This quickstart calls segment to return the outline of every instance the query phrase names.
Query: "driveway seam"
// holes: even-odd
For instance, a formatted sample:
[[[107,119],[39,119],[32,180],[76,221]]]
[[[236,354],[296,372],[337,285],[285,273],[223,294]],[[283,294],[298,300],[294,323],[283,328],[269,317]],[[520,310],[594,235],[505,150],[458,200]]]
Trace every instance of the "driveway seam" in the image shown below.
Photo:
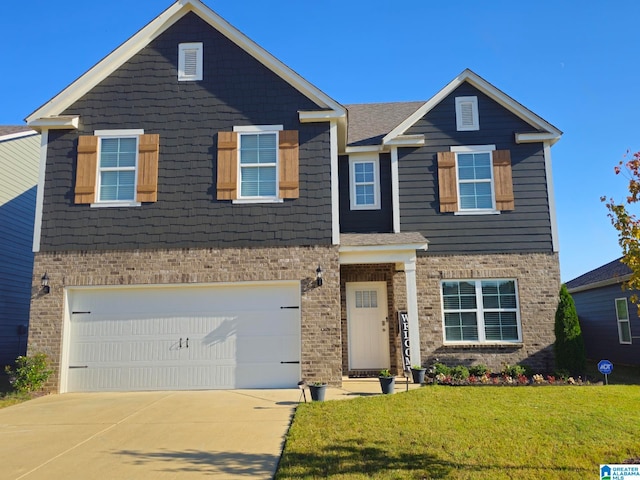
[[[159,398],[140,409],[137,410],[128,415],[117,422],[112,424],[71,447],[64,451],[47,460],[29,471],[24,473],[14,480],[20,480],[28,476],[57,459],[60,458],[70,452],[83,445],[100,435],[116,427],[135,415],[149,408],[162,400],[176,394],[174,393],[170,393]]]

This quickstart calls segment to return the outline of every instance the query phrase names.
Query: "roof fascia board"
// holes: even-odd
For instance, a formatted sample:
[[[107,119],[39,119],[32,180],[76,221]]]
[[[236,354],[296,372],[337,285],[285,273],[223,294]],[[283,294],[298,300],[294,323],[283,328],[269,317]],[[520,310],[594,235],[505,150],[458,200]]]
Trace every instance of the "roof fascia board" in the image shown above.
[[[382,246],[392,248],[372,247],[339,247],[339,262],[341,265],[352,264],[392,263],[400,263],[404,264],[412,262],[415,262],[416,254],[416,249],[426,249],[426,244],[408,244],[404,245]]]
[[[415,146],[417,147],[425,145],[425,137],[422,133],[417,135],[400,135],[392,139],[385,143],[385,145],[396,146]]]
[[[346,116],[346,109],[281,62],[198,0],[179,0],[117,48],[51,100],[27,117],[27,122],[31,124],[35,119],[59,114],[79,99],[98,83],[106,78],[129,59],[181,18],[189,12],[193,12],[249,54],[286,81],[322,108],[328,108]]]
[[[484,93],[498,103],[534,127],[547,133],[551,133],[558,138],[562,135],[561,131],[522,105],[470,70],[466,69],[442,89],[415,112],[404,121],[385,136],[382,143],[387,143],[392,140],[401,135],[438,104],[459,86],[466,81]]]
[[[573,288],[568,289],[568,293],[576,293],[603,287],[613,285],[627,281],[632,277],[631,273],[626,275],[612,278],[588,284]]]
[[[381,145],[367,145],[365,146],[349,146],[344,149],[344,153],[349,154],[366,153],[375,152],[379,153],[385,151]]]
[[[428,243],[411,243],[407,244],[376,245],[366,246],[368,245],[348,246],[341,245],[339,248],[340,253],[362,252],[397,251],[406,251],[427,250],[428,246]]]
[[[550,141],[552,144],[559,140],[560,136],[553,133],[539,133],[515,133],[515,140],[517,144],[528,143],[532,143],[545,142]]]
[[[323,110],[319,111],[298,111],[300,123],[311,123],[318,122],[329,121],[341,118],[346,118],[346,114],[333,110]]]
[[[51,117],[36,118],[27,125],[37,130],[50,129],[66,129],[71,130],[79,128],[79,116],[53,116]]]
[[[27,131],[15,132],[17,133],[8,134],[0,136],[0,142],[9,141],[9,140],[13,140],[24,137],[36,135],[38,134],[38,132],[34,130],[25,130]]]

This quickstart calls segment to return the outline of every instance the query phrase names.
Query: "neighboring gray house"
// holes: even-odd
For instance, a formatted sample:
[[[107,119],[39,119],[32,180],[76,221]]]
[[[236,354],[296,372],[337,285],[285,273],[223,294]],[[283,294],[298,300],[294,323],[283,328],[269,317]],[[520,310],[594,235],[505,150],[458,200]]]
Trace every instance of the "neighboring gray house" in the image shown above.
[[[553,321],[559,287],[558,243],[551,174],[551,148],[562,132],[468,69],[463,71],[427,101],[343,106],[290,69],[197,0],[179,0],[26,120],[43,134],[43,177],[39,187],[34,244],[34,280],[48,272],[51,291],[32,300],[29,350],[46,352],[53,360],[52,390],[64,391],[292,387],[301,379],[341,383],[343,375],[375,375],[382,367],[402,372],[405,352],[411,364],[426,364],[436,357],[449,363],[485,363],[497,370],[505,363],[527,363],[541,371],[553,370]],[[407,330],[400,331],[398,317],[406,318]]]
[[[574,299],[580,322],[588,358],[595,360],[607,359],[615,364],[640,365],[640,319],[637,306],[630,301],[630,297],[639,292],[622,289],[622,283],[631,277],[631,269],[620,261],[622,257],[584,274],[566,283],[567,289]]]
[[[0,126],[0,366],[13,363],[16,357],[26,353],[33,264],[32,242],[38,177],[40,148],[40,134],[26,126]]]

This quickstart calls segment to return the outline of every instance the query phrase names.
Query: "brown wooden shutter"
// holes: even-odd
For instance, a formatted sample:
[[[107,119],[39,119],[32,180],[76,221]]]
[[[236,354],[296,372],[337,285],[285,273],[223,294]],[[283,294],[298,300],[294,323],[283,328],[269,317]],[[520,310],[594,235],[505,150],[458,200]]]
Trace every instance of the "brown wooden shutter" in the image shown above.
[[[510,152],[509,150],[497,150],[493,152],[493,164],[494,184],[496,200],[496,209],[500,211],[514,210],[515,206],[513,188],[512,174]]]
[[[294,130],[290,131],[283,131],[279,132],[279,198],[287,199],[299,198],[300,194],[299,189],[299,148],[298,131]]]
[[[96,177],[97,171],[97,161],[98,137],[92,136],[80,136],[78,140],[76,181],[75,186],[75,204],[90,204],[95,202]]]
[[[138,169],[137,192],[137,202],[157,202],[157,196],[158,172],[159,148],[159,134],[146,134],[140,136],[138,142]]]
[[[232,200],[237,198],[237,161],[238,156],[237,133],[233,132],[218,132],[218,139],[217,168],[217,200]]]
[[[456,156],[455,152],[438,152],[437,156],[438,164],[438,180],[439,192],[440,212],[444,213],[449,212],[456,212],[458,209],[458,201],[456,171]]]

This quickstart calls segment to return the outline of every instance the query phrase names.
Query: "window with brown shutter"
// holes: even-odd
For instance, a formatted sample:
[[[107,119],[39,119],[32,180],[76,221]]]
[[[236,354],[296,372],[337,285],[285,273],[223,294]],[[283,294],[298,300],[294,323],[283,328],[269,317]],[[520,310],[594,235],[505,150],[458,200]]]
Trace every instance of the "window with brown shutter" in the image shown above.
[[[75,192],[75,204],[90,204],[95,202],[97,163],[98,137],[92,136],[79,136],[78,143]]]
[[[493,166],[494,182],[496,209],[500,211],[509,211],[515,209],[515,205],[513,189],[512,171],[510,154],[510,150],[498,150],[493,152]]]
[[[445,213],[455,212],[486,213],[515,210],[510,153],[510,150],[494,150],[495,146],[487,146],[486,150],[480,147],[452,147],[452,152],[441,152],[437,153],[440,212]]]
[[[236,200],[253,202],[270,201],[277,199],[292,199],[299,198],[299,148],[298,131],[283,131],[281,126],[252,126],[247,127],[235,127],[234,132],[218,132],[218,147],[216,196],[218,200]],[[277,182],[274,175],[277,170],[278,174]]]
[[[281,131],[279,135],[279,167],[280,171],[279,186],[279,197],[285,199],[292,199],[299,198],[299,154],[298,131],[293,130],[291,131]]]
[[[217,200],[232,200],[237,198],[237,136],[236,132],[218,132],[217,178]]]
[[[438,162],[438,180],[439,192],[440,212],[445,213],[458,211],[457,175],[456,177],[456,154],[453,152],[438,152],[437,156]]]
[[[76,204],[103,204],[103,206],[124,206],[157,201],[159,148],[159,134],[144,134],[142,130],[97,130],[95,136],[80,136],[78,140],[76,182],[74,191]]]

